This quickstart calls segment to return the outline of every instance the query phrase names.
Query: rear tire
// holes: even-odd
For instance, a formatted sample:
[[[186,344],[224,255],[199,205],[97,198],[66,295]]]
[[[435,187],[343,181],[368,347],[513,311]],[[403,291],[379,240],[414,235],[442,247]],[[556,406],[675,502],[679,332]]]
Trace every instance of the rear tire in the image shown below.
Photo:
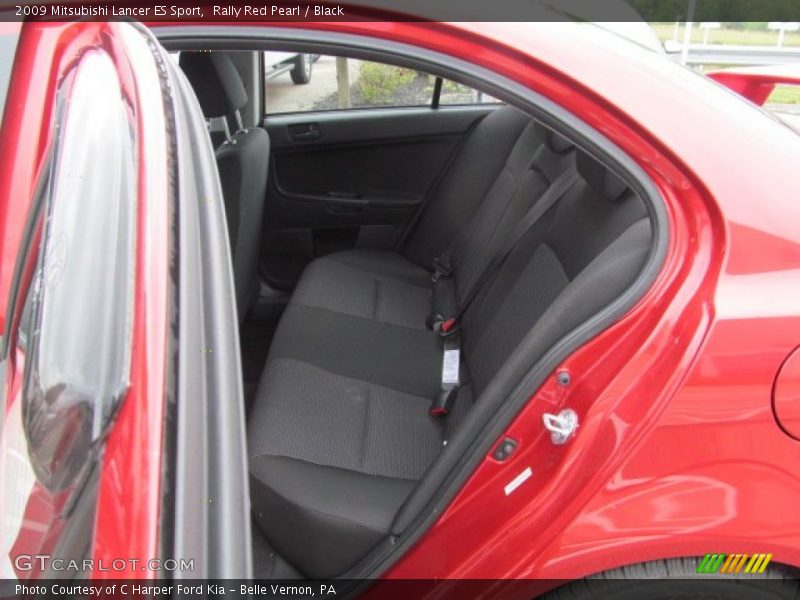
[[[680,558],[652,561],[623,567],[603,572],[585,579],[574,581],[541,597],[546,600],[639,600],[644,598],[655,600],[679,598],[688,600],[693,598],[704,599],[713,598],[726,599],[787,600],[796,598],[798,570],[778,564],[771,564],[763,574],[696,574],[701,558]]]
[[[311,54],[299,54],[295,60],[295,65],[290,72],[290,76],[294,84],[306,84],[310,82],[313,66],[313,60]]]

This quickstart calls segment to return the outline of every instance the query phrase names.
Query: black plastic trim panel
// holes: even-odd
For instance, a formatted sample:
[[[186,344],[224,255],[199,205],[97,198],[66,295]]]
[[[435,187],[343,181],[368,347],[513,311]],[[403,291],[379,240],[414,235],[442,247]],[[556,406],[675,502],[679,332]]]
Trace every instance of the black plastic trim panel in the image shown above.
[[[456,106],[436,109],[425,107],[351,109],[336,111],[286,113],[278,115],[268,115],[262,124],[269,131],[272,148],[278,151],[290,148],[312,148],[316,146],[329,147],[336,144],[370,143],[424,138],[432,136],[463,135],[475,120],[483,117],[499,107],[490,104],[475,106]],[[314,141],[298,142],[289,135],[289,124],[312,123],[319,125],[320,137]]]

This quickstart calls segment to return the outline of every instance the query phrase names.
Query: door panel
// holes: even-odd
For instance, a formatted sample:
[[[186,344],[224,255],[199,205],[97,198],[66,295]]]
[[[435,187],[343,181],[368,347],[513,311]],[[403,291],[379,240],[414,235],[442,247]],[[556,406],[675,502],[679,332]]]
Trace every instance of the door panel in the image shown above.
[[[496,107],[484,106],[433,108],[374,109],[288,114],[268,117],[265,122],[271,141],[270,175],[267,195],[264,252],[261,271],[271,285],[280,289],[291,289],[310,260],[328,253],[353,247],[387,249],[394,245],[422,205],[448,164],[460,142],[476,123]]]

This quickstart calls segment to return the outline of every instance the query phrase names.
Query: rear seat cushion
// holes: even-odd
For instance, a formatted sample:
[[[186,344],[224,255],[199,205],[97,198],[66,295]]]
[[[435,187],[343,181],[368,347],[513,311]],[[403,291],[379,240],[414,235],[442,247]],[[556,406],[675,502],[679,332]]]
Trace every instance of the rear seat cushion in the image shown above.
[[[251,483],[251,494],[257,507],[255,517],[261,528],[270,532],[270,538],[281,557],[294,564],[303,565],[307,576],[314,578],[329,578],[339,573],[344,565],[353,565],[370,548],[376,545],[388,532],[394,515],[413,487],[413,481],[364,475],[354,471],[332,468],[284,457],[260,456],[250,461]]]
[[[292,303],[288,306],[281,319],[270,350],[269,359],[289,359],[303,361],[337,374],[387,386],[406,393],[433,397],[439,388],[441,352],[438,339],[429,331],[395,326],[314,307],[308,307]]]
[[[271,400],[252,415],[253,433],[250,438],[250,456],[269,455],[290,457],[319,465],[351,470],[365,474],[414,480],[419,479],[442,445],[441,433],[437,421],[428,415],[431,398],[404,393],[391,388],[336,374],[311,364],[289,359],[270,360],[259,395]]]
[[[431,398],[405,393],[395,389],[336,374],[309,363],[291,359],[270,358],[257,398],[270,400],[256,403],[249,425],[249,446],[252,502],[257,520],[281,555],[310,576],[322,578],[336,576],[388,534],[395,513],[442,447],[441,424],[428,415]],[[457,423],[472,405],[468,386],[459,391],[458,411],[451,416]]]

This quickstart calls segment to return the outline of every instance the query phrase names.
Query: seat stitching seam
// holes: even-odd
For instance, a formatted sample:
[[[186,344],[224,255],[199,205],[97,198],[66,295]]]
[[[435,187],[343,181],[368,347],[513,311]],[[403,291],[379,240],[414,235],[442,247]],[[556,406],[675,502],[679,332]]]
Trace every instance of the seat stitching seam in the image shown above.
[[[317,261],[324,260],[328,260],[348,269],[355,272],[381,278],[413,287],[426,290],[429,286],[427,284],[419,284],[411,281],[402,276],[402,275],[395,277],[377,269],[355,264],[339,258],[333,258],[330,256],[326,256],[316,259]],[[421,270],[425,271],[428,278],[430,275],[430,271],[419,266]]]
[[[374,278],[373,309],[373,314],[372,319],[377,320],[378,309],[379,295],[379,289],[380,283],[378,278]]]
[[[370,389],[368,385],[363,385],[365,400],[364,423],[362,433],[361,453],[359,465],[359,469],[363,472],[366,455],[367,440],[369,423],[371,401],[370,400]]]
[[[411,331],[424,332],[428,330],[422,326],[418,328],[386,321],[378,321],[377,319],[341,312],[326,307],[304,304],[299,302],[295,305],[305,308],[324,311],[338,315],[355,319],[359,319],[371,322],[379,323],[387,325],[389,327],[393,327],[405,329]]]
[[[423,396],[400,389],[385,385],[379,384],[369,381],[364,381],[348,375],[327,369],[312,362],[291,357],[282,356],[271,359],[273,361],[290,361],[302,365],[307,365],[331,375],[338,377],[367,386],[373,386],[379,389],[386,390],[399,394],[423,401],[424,403],[430,402],[430,399]]]
[[[262,457],[275,458],[282,458],[294,461],[301,462],[323,468],[330,468],[348,472],[367,477],[377,477],[381,478],[415,483],[421,480],[417,478],[408,478],[400,476],[387,475],[383,474],[373,474],[341,466],[319,463],[283,454],[276,454],[266,452],[255,455],[250,460]]]

